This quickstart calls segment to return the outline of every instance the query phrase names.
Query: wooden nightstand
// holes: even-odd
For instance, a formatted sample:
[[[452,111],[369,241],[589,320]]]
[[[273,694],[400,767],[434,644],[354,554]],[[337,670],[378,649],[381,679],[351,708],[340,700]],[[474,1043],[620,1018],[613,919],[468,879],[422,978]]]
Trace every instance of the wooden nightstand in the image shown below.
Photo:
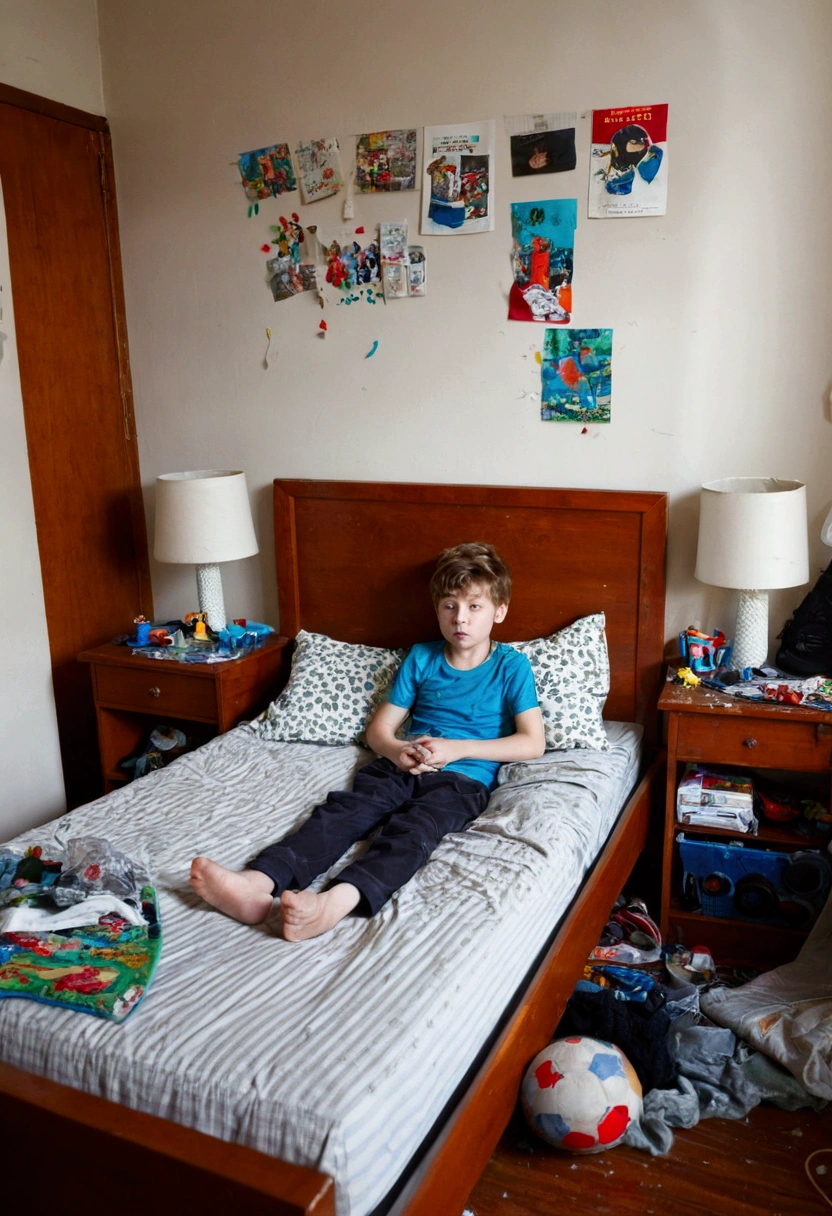
[[[268,634],[259,647],[238,660],[211,664],[186,664],[171,660],[156,660],[132,654],[129,647],[109,643],[81,653],[79,659],[90,664],[97,719],[99,746],[105,793],[125,783],[127,776],[117,765],[120,760],[132,754],[157,723],[170,724],[206,741],[261,711],[281,688],[288,670],[288,638]]]
[[[748,963],[768,969],[795,957],[805,937],[805,931],[726,917],[707,916],[685,908],[677,836],[682,832],[687,839],[717,840],[721,844],[740,839],[750,846],[789,852],[815,848],[825,852],[827,839],[804,836],[791,827],[761,820],[757,837],[731,830],[683,825],[676,822],[676,789],[687,762],[756,770],[778,770],[777,783],[787,785],[789,777],[816,787],[819,796],[829,804],[832,761],[832,713],[803,707],[753,703],[713,691],[666,683],[657,707],[665,714],[667,753],[667,779],[662,877],[661,928],[665,941],[709,945],[718,963]]]

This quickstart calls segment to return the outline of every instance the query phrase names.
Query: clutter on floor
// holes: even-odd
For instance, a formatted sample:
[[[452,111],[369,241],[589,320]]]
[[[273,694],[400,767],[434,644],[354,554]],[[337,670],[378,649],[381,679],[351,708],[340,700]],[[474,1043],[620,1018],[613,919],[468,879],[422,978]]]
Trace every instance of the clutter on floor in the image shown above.
[[[743,1118],[762,1101],[791,1111],[805,1106],[821,1110],[832,1096],[832,903],[830,898],[796,962],[760,976],[749,968],[719,968],[707,948],[664,943],[643,901],[621,895],[568,1003],[553,1042],[530,1064],[521,1091],[521,1103],[529,1125],[547,1142],[567,1151],[597,1152],[622,1142],[656,1156],[670,1151],[674,1128],[694,1126],[703,1117]],[[617,1077],[610,1087],[598,1077]],[[640,1090],[640,1103],[630,1096]]]
[[[0,847],[0,998],[23,997],[121,1022],[137,1007],[151,983],[161,951],[161,925],[156,891],[144,865],[115,849],[107,840],[95,837],[74,837],[62,847],[51,842],[22,851]]]

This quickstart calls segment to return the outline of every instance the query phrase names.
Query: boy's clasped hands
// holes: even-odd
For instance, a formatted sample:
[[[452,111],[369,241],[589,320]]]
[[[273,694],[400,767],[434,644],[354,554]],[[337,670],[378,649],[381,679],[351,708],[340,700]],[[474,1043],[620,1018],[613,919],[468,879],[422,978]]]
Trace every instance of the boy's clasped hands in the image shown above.
[[[404,742],[395,762],[401,770],[416,775],[423,773],[436,772],[460,756],[453,749],[453,741],[425,736]]]

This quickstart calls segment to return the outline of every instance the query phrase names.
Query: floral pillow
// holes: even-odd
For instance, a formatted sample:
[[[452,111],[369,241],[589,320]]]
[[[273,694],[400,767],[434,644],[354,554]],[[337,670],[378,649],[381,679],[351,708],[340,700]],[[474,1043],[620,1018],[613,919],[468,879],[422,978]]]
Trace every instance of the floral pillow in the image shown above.
[[[605,634],[605,615],[598,613],[580,619],[552,636],[511,644],[529,658],[535,679],[544,725],[547,750],[565,750],[578,747],[607,752],[610,747],[602,720],[602,713],[610,684],[609,662]]]
[[[365,745],[365,729],[368,716],[385,698],[406,652],[338,641],[323,635],[301,630],[297,635],[290,677],[284,690],[271,704],[256,728],[261,738],[276,741],[298,741],[336,745],[358,742]]]

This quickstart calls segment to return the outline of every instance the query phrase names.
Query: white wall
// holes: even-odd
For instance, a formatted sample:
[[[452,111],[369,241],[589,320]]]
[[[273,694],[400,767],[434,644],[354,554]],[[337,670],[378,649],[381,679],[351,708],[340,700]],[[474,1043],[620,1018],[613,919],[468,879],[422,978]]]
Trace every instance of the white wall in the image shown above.
[[[6,638],[0,657],[0,841],[65,811],[65,802],[38,552],[18,370],[4,212],[0,188],[0,351],[0,418],[3,432],[0,447],[0,515],[7,525],[0,530],[0,581]],[[76,107],[100,113],[103,105],[95,0],[0,0],[0,81]],[[45,173],[40,184],[59,195],[54,179],[49,186]]]
[[[103,113],[103,97],[98,40],[97,0],[0,0],[0,80],[4,83],[95,114]]]
[[[152,537],[153,481],[159,472],[202,467],[244,468],[253,492],[262,555],[225,568],[228,611],[277,621],[268,495],[272,477],[289,476],[667,489],[672,495],[667,634],[692,623],[731,625],[731,596],[693,581],[698,486],[712,477],[753,474],[800,478],[808,483],[814,568],[829,559],[816,534],[832,496],[829,451],[832,149],[830,145],[832,6],[825,0],[648,0],[518,1],[510,5],[438,0],[292,4],[263,0],[106,0],[100,12],[106,110],[114,136],[137,421]],[[360,131],[493,117],[498,123],[497,224],[493,234],[426,239],[429,297],[380,307],[327,305],[328,337],[318,339],[319,311],[312,295],[274,304],[264,282],[262,244],[280,213],[297,208],[303,222],[340,228],[340,198],[301,208],[297,194],[264,203],[250,220],[234,163],[237,153],[280,140],[336,133],[344,146]],[[578,197],[573,324],[615,328],[613,421],[603,429],[542,422],[528,392],[537,388],[541,327],[506,321],[512,200],[555,196]],[[579,167],[573,174],[511,180],[503,115],[657,102],[670,103],[670,187],[666,218],[586,221],[589,117],[578,123]],[[195,604],[191,571],[156,566],[154,584],[158,613],[177,615]],[[406,217],[417,235],[417,193],[356,199],[356,225]],[[803,593],[798,590],[774,597],[773,629]],[[262,365],[267,325],[280,355],[267,371]]]

